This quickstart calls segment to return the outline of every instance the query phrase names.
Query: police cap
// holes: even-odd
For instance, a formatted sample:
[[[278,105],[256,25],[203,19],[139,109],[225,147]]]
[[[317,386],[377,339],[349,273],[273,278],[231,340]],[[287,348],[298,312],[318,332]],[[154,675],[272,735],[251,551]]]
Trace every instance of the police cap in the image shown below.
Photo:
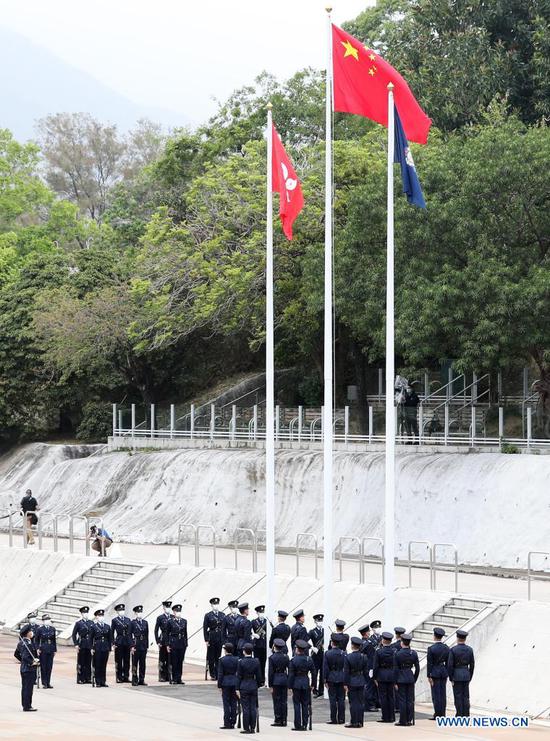
[[[351,639],[351,644],[355,646],[361,646],[363,643],[362,639],[358,637],[354,636]]]
[[[287,612],[283,610],[278,610],[278,616],[284,619],[286,619],[288,616],[288,612]]]
[[[433,630],[434,635],[440,637],[444,637],[446,634],[444,629],[440,627],[435,627]]]
[[[405,633],[406,631],[406,629],[402,627],[398,626],[394,628],[394,631],[397,637]]]
[[[391,632],[385,631],[383,632],[382,632],[381,636],[383,639],[391,641],[393,639],[393,635]]]
[[[296,619],[298,619],[304,616],[304,612],[303,609],[299,609],[293,613],[293,617]]]
[[[358,627],[358,632],[361,634],[368,632],[370,632],[370,626],[367,624],[363,626],[359,628]]]
[[[274,638],[273,644],[278,648],[283,648],[286,646],[286,642],[281,638],[276,638],[275,640]]]
[[[214,597],[209,600],[210,604],[219,604],[220,602],[220,598],[218,597]]]
[[[457,637],[460,638],[466,638],[468,635],[468,631],[462,629],[458,629],[456,632]]]
[[[345,627],[346,623],[344,620],[338,619],[336,620],[335,621],[335,625],[337,628],[341,628],[343,629]]]
[[[309,643],[307,641],[300,639],[299,638],[296,642],[296,647],[302,649],[300,650],[304,650],[308,648],[309,647]]]

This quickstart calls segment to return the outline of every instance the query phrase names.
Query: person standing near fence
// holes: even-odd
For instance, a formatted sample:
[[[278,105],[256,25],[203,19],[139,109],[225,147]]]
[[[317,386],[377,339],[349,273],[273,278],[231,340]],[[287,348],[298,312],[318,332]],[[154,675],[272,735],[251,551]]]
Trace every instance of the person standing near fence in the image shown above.
[[[475,663],[473,648],[465,644],[468,632],[462,629],[456,630],[457,644],[450,649],[447,666],[450,680],[452,684],[456,713],[456,717],[468,717],[470,714],[470,706],[469,685],[474,673]]]
[[[427,654],[427,676],[431,689],[431,693],[434,712],[432,719],[434,720],[438,717],[445,717],[446,713],[446,691],[448,674],[447,663],[450,649],[442,640],[445,635],[444,629],[440,627],[433,628],[434,639],[434,643],[428,647]]]
[[[51,682],[51,677],[53,666],[54,656],[57,651],[56,634],[56,629],[53,627],[50,615],[44,614],[42,617],[42,625],[37,629],[36,643],[40,662],[42,687],[45,689],[53,689]]]
[[[36,498],[32,494],[31,489],[27,489],[20,503],[23,519],[23,523],[25,530],[25,536],[27,544],[32,545],[35,543],[34,539],[33,526],[37,524],[38,518],[35,512],[39,509]]]
[[[217,671],[223,644],[224,615],[219,610],[220,597],[214,597],[209,600],[211,608],[204,616],[203,623],[203,635],[206,646],[206,662],[209,675],[211,680],[217,680]]]

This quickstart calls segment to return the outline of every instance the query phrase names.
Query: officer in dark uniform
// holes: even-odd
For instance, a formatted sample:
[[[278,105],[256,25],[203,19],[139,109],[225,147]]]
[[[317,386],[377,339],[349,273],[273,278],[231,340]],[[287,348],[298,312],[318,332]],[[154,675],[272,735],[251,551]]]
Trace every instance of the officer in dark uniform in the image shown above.
[[[324,656],[323,671],[325,684],[328,688],[330,707],[330,719],[329,724],[345,724],[345,700],[344,677],[345,653],[342,648],[338,634],[334,633],[331,636],[331,646]]]
[[[46,689],[53,688],[51,684],[51,675],[53,667],[54,656],[57,651],[56,634],[56,629],[52,626],[51,617],[47,614],[42,615],[42,625],[38,627],[35,643],[40,661],[42,687]]]
[[[183,664],[188,643],[187,626],[187,620],[181,616],[182,605],[178,604],[173,606],[173,616],[170,620],[168,626],[168,649],[171,671],[171,684],[185,684],[182,679]]]
[[[395,719],[394,688],[394,675],[393,668],[394,652],[392,645],[393,634],[389,632],[383,632],[381,635],[381,644],[374,656],[373,678],[377,686],[382,713],[382,718],[377,722],[388,723],[393,723]]]
[[[468,633],[467,631],[460,629],[456,631],[457,639],[457,644],[450,649],[447,663],[449,678],[452,684],[456,714],[457,717],[468,717],[470,713],[469,683],[473,677],[475,665],[474,653],[472,648],[465,643]]]
[[[345,726],[353,729],[363,727],[364,705],[365,685],[368,678],[368,659],[361,651],[363,644],[363,639],[355,636],[351,638],[351,653],[345,655],[344,676],[344,684],[347,688],[348,698],[350,709],[350,723]]]
[[[114,651],[116,678],[116,683],[126,683],[130,681],[130,652],[132,643],[131,628],[131,619],[125,616],[125,604],[119,604],[114,607],[116,614],[111,623],[111,627],[113,642],[115,647]]]
[[[79,620],[75,622],[72,633],[72,639],[73,643],[77,648],[77,684],[86,684],[91,683],[91,657],[92,639],[91,630],[94,622],[88,618],[89,610],[89,606],[84,606],[79,609],[81,616]]]
[[[285,643],[285,651],[288,652],[288,647],[287,642],[291,633],[291,629],[285,622],[289,613],[283,610],[278,610],[278,622],[273,628],[271,632],[269,645],[272,649],[276,638],[282,639]]]
[[[349,634],[345,633],[344,630],[346,623],[344,620],[338,619],[335,622],[336,634],[338,637],[339,647],[346,653],[348,645],[350,639]]]
[[[249,613],[249,607],[248,603],[242,603],[238,605],[239,615],[235,623],[235,628],[237,639],[237,652],[239,656],[243,656],[243,650],[245,644],[251,643],[252,625],[248,617]]]
[[[313,616],[315,623],[315,627],[308,631],[308,638],[311,643],[311,655],[314,665],[313,688],[312,692],[315,697],[323,694],[323,664],[324,650],[323,643],[324,641],[323,614],[317,614]]]
[[[431,689],[431,693],[434,710],[433,721],[438,717],[445,717],[446,713],[446,688],[448,675],[447,664],[449,652],[449,647],[441,641],[445,634],[444,628],[436,627],[433,629],[434,637],[434,643],[428,647],[427,654],[427,676]]]
[[[238,615],[238,600],[232,600],[228,602],[229,613],[224,616],[223,629],[223,642],[232,644],[235,650],[237,643],[235,625]]]
[[[305,730],[307,729],[310,716],[309,712],[311,704],[311,686],[313,681],[314,667],[311,657],[305,655],[309,647],[308,641],[298,638],[295,643],[295,654],[289,663],[288,686],[293,691],[294,721],[294,730]]]
[[[243,657],[239,662],[237,670],[237,682],[236,687],[241,701],[242,711],[242,719],[243,729],[240,733],[254,733],[256,728],[258,708],[258,689],[261,677],[259,663],[257,659],[252,657],[253,645],[248,641],[242,646]]]
[[[381,633],[380,635],[381,621],[379,620],[375,620],[370,623],[371,632],[371,636],[376,648],[379,646],[382,640]]]
[[[403,633],[401,637],[401,648],[394,653],[394,681],[397,686],[398,690],[400,713],[400,721],[395,725],[414,725],[414,686],[418,678],[420,670],[418,656],[416,651],[411,649],[410,645],[412,638],[411,634]]]
[[[367,624],[359,628],[358,632],[360,633],[362,641],[361,649],[361,653],[366,657],[368,669],[365,685],[364,698],[364,709],[368,712],[375,712],[379,706],[378,694],[376,686],[372,678],[374,666],[374,656],[376,649],[376,644],[370,634],[370,626]]]
[[[170,681],[170,676],[169,657],[167,649],[168,645],[168,625],[172,615],[171,607],[172,603],[169,599],[162,602],[163,612],[157,616],[154,631],[155,640],[158,646],[159,651],[158,656],[158,682],[166,682]]]
[[[406,629],[402,627],[398,626],[394,628],[395,637],[396,637],[392,644],[392,649],[396,652],[401,649],[401,637],[406,631]],[[394,688],[394,705],[395,713],[399,713],[400,707],[399,698],[397,688]]]
[[[209,600],[212,609],[204,615],[203,626],[203,635],[207,648],[207,653],[206,658],[208,666],[208,670],[211,680],[217,680],[217,668],[222,649],[223,641],[223,635],[224,617],[219,608],[220,598],[214,597]]]
[[[37,668],[40,662],[36,654],[33,642],[33,635],[31,625],[27,624],[22,627],[20,631],[20,639],[14,653],[15,658],[20,662],[20,671],[22,687],[21,695],[23,711],[36,711],[32,706],[33,689],[37,679]]]
[[[25,625],[30,625],[33,635],[32,639],[31,639],[36,652],[37,637],[38,631],[40,624],[37,620],[37,612],[33,611],[27,615]]]
[[[288,701],[288,674],[289,660],[286,642],[281,638],[275,638],[273,645],[273,652],[269,658],[268,667],[268,685],[271,690],[273,703],[274,717],[274,722],[272,726],[283,727],[287,725]]]
[[[267,659],[267,621],[264,614],[265,610],[265,605],[259,605],[255,607],[256,617],[251,623],[253,644],[253,656],[259,660],[262,680],[262,686],[265,685],[265,667]]]
[[[296,623],[292,626],[290,635],[291,639],[291,651],[294,656],[296,648],[296,641],[299,640],[307,641],[308,637],[308,632],[304,625],[305,617],[304,610],[300,609],[293,613]]]
[[[131,647],[132,669],[132,684],[135,685],[147,686],[145,681],[146,667],[146,658],[149,645],[149,631],[148,622],[142,618],[143,610],[143,605],[138,605],[133,608],[134,617],[131,622]]]
[[[224,714],[224,725],[219,728],[224,729],[235,729],[237,714],[237,697],[236,692],[237,676],[237,672],[239,661],[238,657],[234,655],[234,646],[230,643],[226,643],[223,647],[225,654],[219,660],[217,668],[217,685],[222,694]]]
[[[104,622],[104,609],[98,609],[93,613],[96,620],[91,629],[92,641],[93,664],[96,687],[109,687],[106,683],[106,671],[109,654],[112,648],[112,634],[110,626]]]

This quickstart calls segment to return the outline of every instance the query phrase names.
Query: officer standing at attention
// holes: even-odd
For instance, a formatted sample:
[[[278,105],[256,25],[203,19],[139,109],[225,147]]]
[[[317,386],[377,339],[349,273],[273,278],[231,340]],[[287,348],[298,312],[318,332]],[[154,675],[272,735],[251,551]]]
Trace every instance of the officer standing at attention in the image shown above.
[[[402,627],[398,626],[394,628],[395,637],[396,637],[392,644],[392,649],[396,652],[401,649],[401,637],[406,631],[406,629]],[[399,713],[400,709],[399,699],[397,690],[395,687],[394,692],[394,707],[395,713]]]
[[[239,615],[235,623],[235,627],[237,639],[237,652],[239,656],[243,656],[244,645],[251,643],[252,625],[248,617],[249,613],[249,607],[248,603],[242,603],[238,605]]]
[[[53,666],[54,656],[57,651],[56,634],[56,630],[52,624],[51,617],[47,614],[42,615],[42,624],[38,629],[35,641],[40,661],[42,686],[46,689],[53,688],[51,684],[51,675]]]
[[[268,685],[271,690],[273,703],[274,717],[274,722],[271,726],[284,727],[287,725],[288,702],[288,674],[289,660],[286,642],[281,638],[275,638],[273,645],[273,652],[269,658],[268,667]]]
[[[472,648],[465,643],[468,633],[467,631],[460,629],[456,631],[457,639],[457,644],[450,649],[447,663],[449,678],[452,684],[456,714],[457,717],[468,717],[470,713],[469,683],[473,677],[475,665],[474,653]]]
[[[313,616],[315,623],[315,627],[308,631],[308,638],[312,645],[311,654],[314,666],[313,688],[312,692],[315,697],[323,694],[323,667],[324,647],[323,649],[324,633],[323,622],[324,614],[317,614]]]
[[[77,647],[77,684],[87,684],[91,683],[91,666],[92,630],[93,622],[88,618],[89,610],[89,606],[84,606],[79,609],[81,617],[75,624],[73,628],[72,639],[74,646]]]
[[[361,653],[366,657],[368,668],[368,672],[365,685],[364,698],[364,710],[367,712],[375,712],[379,706],[378,694],[376,686],[372,678],[374,666],[374,656],[376,649],[376,643],[370,635],[370,626],[367,624],[358,629],[362,640]]]
[[[337,619],[335,621],[336,635],[338,636],[339,646],[346,653],[348,645],[350,639],[349,634],[343,632],[346,624],[345,620]]]
[[[260,669],[258,660],[252,657],[253,646],[249,641],[242,646],[243,657],[239,662],[237,670],[237,680],[236,689],[241,701],[243,730],[240,733],[250,734],[255,732],[257,722],[258,704],[258,689],[260,682]]]
[[[223,617],[223,643],[231,643],[235,650],[237,643],[235,625],[238,615],[238,600],[232,600],[228,602],[229,613]]]
[[[262,681],[261,686],[265,685],[265,666],[267,658],[267,621],[264,615],[265,609],[265,605],[259,605],[255,607],[256,617],[251,623],[253,643],[253,653],[255,658],[257,658],[260,664],[260,669]]]
[[[28,624],[31,628],[33,635],[32,639],[31,639],[36,652],[37,635],[40,625],[37,621],[37,612],[33,611],[28,614],[26,620],[26,624]]]
[[[431,689],[431,693],[434,712],[432,719],[434,720],[438,717],[445,717],[446,713],[446,688],[448,675],[447,664],[449,652],[449,647],[441,641],[445,634],[444,628],[436,627],[433,629],[434,639],[434,643],[428,647],[427,654],[427,676]]]
[[[308,632],[304,625],[305,617],[304,610],[300,609],[293,613],[296,622],[291,629],[291,651],[294,656],[296,648],[296,641],[299,640],[307,641],[308,637]]]
[[[173,606],[173,616],[170,620],[168,626],[168,649],[171,671],[171,684],[185,685],[182,679],[183,664],[188,643],[187,628],[187,620],[181,616],[182,605],[178,604]]]
[[[394,673],[393,669],[394,651],[392,645],[393,634],[389,632],[383,632],[381,635],[381,645],[375,653],[374,657],[373,678],[377,686],[382,714],[382,718],[376,722],[389,723],[393,723],[395,719],[394,688]]]
[[[401,648],[394,653],[394,681],[398,691],[400,715],[400,721],[395,725],[414,725],[414,686],[418,678],[420,670],[417,652],[411,649],[410,645],[412,638],[411,634],[403,633],[401,637]]]
[[[96,620],[92,627],[92,643],[93,663],[96,687],[109,687],[106,683],[106,671],[109,654],[112,648],[112,637],[111,628],[104,621],[104,609],[98,609],[93,613]]]
[[[349,728],[359,728],[363,726],[365,686],[368,679],[368,659],[362,652],[363,640],[355,636],[351,638],[351,653],[345,655],[344,676],[344,684],[347,689],[348,698],[350,709],[350,723],[345,726]]]
[[[114,607],[116,614],[111,623],[111,628],[113,640],[115,647],[114,651],[116,678],[116,683],[126,683],[130,681],[130,651],[132,643],[131,628],[131,620],[125,616],[125,604],[119,604]]]
[[[235,729],[237,714],[237,697],[236,692],[237,676],[237,672],[239,661],[238,657],[234,655],[234,646],[230,642],[223,645],[224,652],[224,656],[219,659],[217,670],[217,685],[222,694],[224,714],[224,725],[219,728],[224,729]]]
[[[158,682],[169,682],[170,678],[169,657],[167,649],[168,643],[168,627],[172,614],[171,607],[172,603],[169,599],[162,602],[163,612],[157,616],[154,631],[155,640],[158,646],[159,651],[158,656]]]
[[[375,620],[370,623],[371,632],[372,630],[371,635],[372,639],[375,644],[375,648],[379,646],[382,640],[381,633],[380,635],[381,621],[379,620]]]
[[[271,632],[269,645],[272,649],[276,638],[282,639],[285,643],[285,650],[288,654],[288,649],[287,642],[291,633],[291,629],[285,622],[289,613],[283,610],[278,610],[278,622],[273,628]]]
[[[338,634],[334,633],[331,636],[331,647],[326,651],[324,656],[323,671],[325,684],[328,688],[330,707],[330,719],[329,724],[345,724],[345,700],[344,677],[345,653],[342,649]]]
[[[224,616],[219,612],[219,605],[220,601],[219,597],[214,597],[209,600],[212,609],[204,615],[203,626],[203,635],[207,650],[207,657],[208,670],[211,680],[217,680],[217,668],[222,649],[223,639]]]
[[[143,609],[143,605],[138,605],[133,608],[134,617],[131,621],[131,648],[132,670],[132,684],[135,685],[147,686],[145,682],[146,666],[146,658],[149,645],[149,631],[148,622],[142,618]]]
[[[37,678],[37,668],[40,662],[36,655],[33,643],[33,634],[31,626],[27,624],[20,629],[20,639],[14,653],[15,658],[20,662],[20,669],[22,688],[21,695],[23,711],[30,712],[37,711],[32,706],[33,689]]]
[[[311,703],[311,686],[313,681],[314,667],[311,657],[305,655],[309,647],[308,641],[298,638],[295,643],[295,654],[289,663],[288,686],[293,691],[294,721],[294,726],[293,730],[307,730],[309,719],[309,710]]]

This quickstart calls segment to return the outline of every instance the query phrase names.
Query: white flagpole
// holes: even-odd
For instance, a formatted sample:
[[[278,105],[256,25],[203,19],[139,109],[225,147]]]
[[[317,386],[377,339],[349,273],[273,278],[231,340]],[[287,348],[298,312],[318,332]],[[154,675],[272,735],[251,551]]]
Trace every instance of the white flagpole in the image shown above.
[[[273,273],[273,194],[272,171],[272,106],[270,102],[267,106],[267,181],[266,204],[266,437],[265,441],[266,459],[266,622],[266,645],[269,646],[270,630],[270,622],[275,610],[275,462],[274,435],[274,324],[273,291],[274,284]],[[268,666],[266,661],[265,676],[267,677]]]
[[[324,266],[324,404],[322,424],[323,436],[323,507],[324,539],[323,551],[324,579],[324,640],[325,648],[329,648],[331,628],[333,617],[333,470],[333,450],[332,433],[333,401],[332,388],[333,384],[332,353],[333,342],[332,331],[333,312],[332,307],[332,46],[331,7],[326,7],[328,37],[326,79],[326,112],[325,185],[325,243]]]
[[[386,394],[385,417],[386,434],[385,457],[385,562],[384,566],[385,586],[384,619],[386,630],[393,630],[394,610],[394,591],[395,575],[394,571],[395,543],[395,433],[394,380],[395,375],[394,360],[394,189],[393,185],[394,155],[394,106],[393,83],[388,83],[388,150],[387,171],[387,283],[386,306]]]

